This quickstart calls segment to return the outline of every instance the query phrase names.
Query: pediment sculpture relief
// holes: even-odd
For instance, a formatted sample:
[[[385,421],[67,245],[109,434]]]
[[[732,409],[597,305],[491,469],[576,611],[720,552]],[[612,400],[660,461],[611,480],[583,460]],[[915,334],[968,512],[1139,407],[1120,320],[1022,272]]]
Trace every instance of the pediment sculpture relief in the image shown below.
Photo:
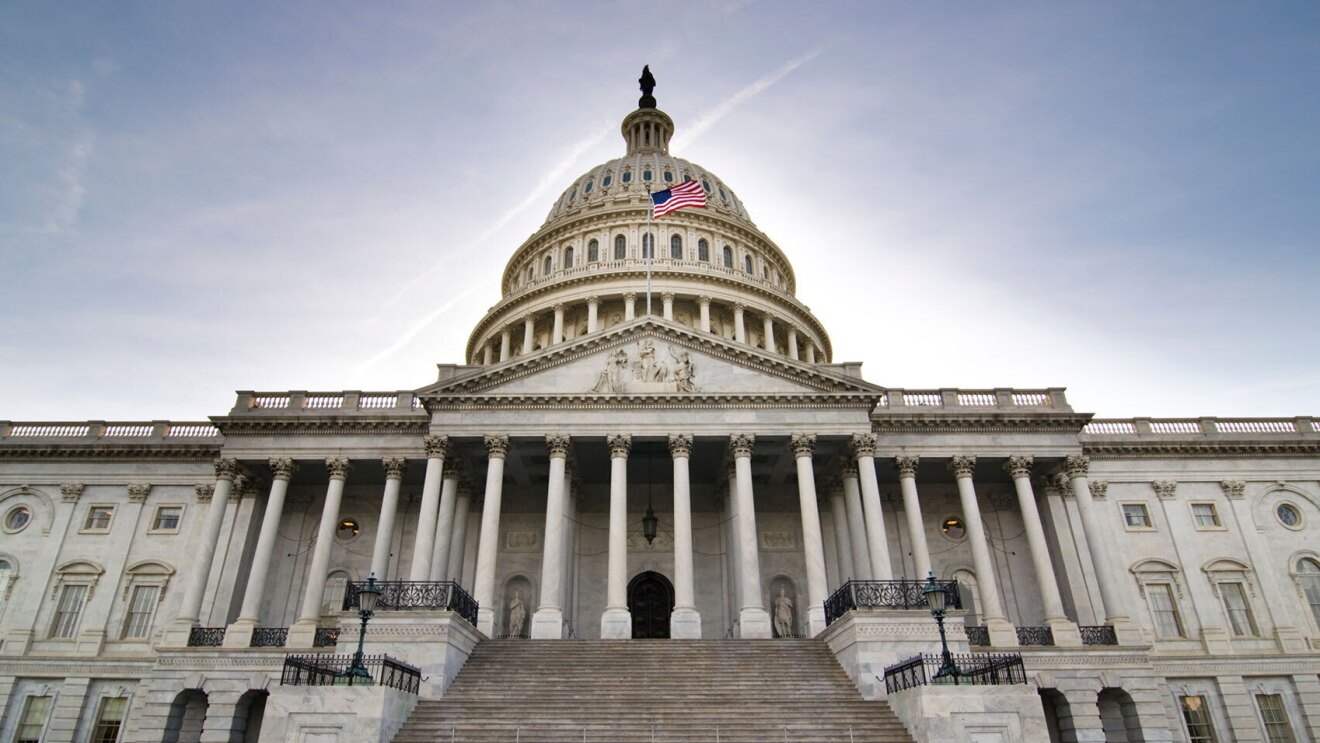
[[[667,346],[668,361],[659,357],[653,340],[643,339],[637,343],[635,350],[630,354],[628,349],[621,348],[607,355],[605,367],[600,373],[596,383],[590,392],[602,394],[675,393],[691,393],[696,391],[694,378],[695,370],[689,354],[686,350],[675,351],[674,346]]]

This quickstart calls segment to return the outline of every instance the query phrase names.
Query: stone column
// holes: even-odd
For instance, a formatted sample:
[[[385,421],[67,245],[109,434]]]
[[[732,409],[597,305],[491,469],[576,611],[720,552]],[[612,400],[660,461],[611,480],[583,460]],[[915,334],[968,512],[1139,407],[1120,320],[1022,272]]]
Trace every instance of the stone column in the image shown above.
[[[1007,621],[997,585],[997,574],[989,551],[972,478],[974,472],[976,456],[958,455],[951,458],[949,466],[956,479],[962,508],[967,530],[967,536],[972,553],[981,602],[982,620],[987,628],[992,646],[1017,646],[1016,631],[1012,624]]]
[[[789,357],[794,360],[799,360],[799,350],[797,336],[797,329],[790,325],[787,329],[787,344]]]
[[[196,546],[190,579],[186,586],[175,628],[168,640],[170,647],[186,646],[189,632],[199,620],[203,601],[231,490],[238,471],[237,461],[233,459],[220,459],[213,464],[216,480],[211,500],[204,521],[201,543]]]
[[[630,612],[627,605],[626,585],[627,581],[627,460],[631,446],[631,435],[609,435],[607,440],[611,453],[611,466],[608,550],[607,591],[606,607],[601,618],[601,639],[630,639],[632,633]]]
[[[740,615],[740,636],[744,639],[771,638],[771,624],[769,615],[764,607],[759,566],[758,535],[755,518],[751,463],[751,455],[755,442],[755,436],[750,434],[734,434],[730,440],[735,462],[735,497],[737,504],[741,598]]]
[[[562,342],[564,335],[564,324],[565,306],[562,302],[553,306],[554,315],[552,335],[550,341],[550,345],[557,345]]]
[[[494,603],[495,575],[499,546],[499,524],[501,512],[503,469],[509,446],[509,437],[504,435],[487,435],[484,439],[488,452],[487,474],[474,582],[474,599],[479,603],[478,620],[478,629],[488,637],[494,637],[495,608]]]
[[[853,562],[853,550],[842,486],[842,482],[838,480],[833,480],[829,488],[830,494],[829,498],[835,538],[835,544],[838,555],[838,570],[840,583],[856,578],[855,568]]]
[[[624,294],[625,322],[635,319],[635,314],[636,310],[635,305],[637,296],[635,292],[629,292]]]
[[[841,465],[841,474],[849,537],[852,549],[854,573],[852,577],[858,580],[872,580],[870,552],[868,544],[866,527],[861,500],[858,472],[855,460],[845,460]]]
[[[346,479],[351,469],[350,461],[345,458],[327,458],[326,465],[330,476],[313,553],[311,560],[298,619],[289,630],[288,647],[312,647],[315,631],[322,613],[322,601],[339,513]]]
[[[731,621],[731,630],[737,624],[736,609],[741,593],[740,579],[741,569],[739,562],[741,542],[738,530],[738,523],[735,488],[736,476],[734,464],[729,461],[722,492],[723,514],[727,526],[724,535],[727,547],[728,586],[725,598],[729,608],[728,614]]]
[[[493,351],[492,346],[488,343],[484,343],[482,346],[482,365],[487,366],[491,365],[493,358]]]
[[[443,581],[448,573],[448,564],[456,511],[457,491],[459,476],[459,462],[451,457],[442,471],[442,483],[432,551],[428,573],[428,581]]]
[[[598,315],[600,299],[598,295],[590,295],[587,300],[588,315],[587,322],[587,333],[594,333],[599,329],[598,322]]]
[[[809,342],[806,347],[807,363],[812,364],[816,364],[816,350],[815,345]]]
[[[699,326],[700,330],[704,332],[709,333],[711,329],[710,308],[712,298],[708,296],[699,296],[698,301],[700,317]]]
[[[915,479],[916,470],[919,464],[919,458],[915,456],[897,456],[895,462],[899,475],[899,481],[918,580],[924,580],[932,570],[931,562]]]
[[[877,439],[875,434],[854,434],[849,443],[856,461],[861,491],[861,500],[865,521],[868,550],[870,557],[871,579],[885,581],[893,579],[886,531],[874,463],[874,452]]]
[[[1143,644],[1145,640],[1139,628],[1130,621],[1125,602],[1121,598],[1118,576],[1111,557],[1110,543],[1095,515],[1093,501],[1088,482],[1089,458],[1082,455],[1070,455],[1065,460],[1064,468],[1070,482],[1100,591],[1106,623],[1114,626],[1120,644]]]
[[[458,483],[457,500],[455,510],[453,533],[450,543],[450,549],[448,561],[448,572],[443,576],[437,576],[438,579],[449,580],[459,583],[463,582],[463,571],[466,548],[466,534],[470,515],[471,501],[470,484],[465,476],[461,476]]]
[[[571,441],[568,435],[546,435],[546,442],[549,454],[549,466],[539,606],[533,616],[531,630],[531,639],[563,639],[563,615],[561,597],[565,499],[565,482],[566,460]]]
[[[701,618],[695,607],[693,548],[689,466],[693,440],[691,435],[669,435],[668,442],[673,468],[675,606],[671,616],[671,637],[678,639],[701,639]]]
[[[775,340],[773,319],[771,315],[765,314],[763,317],[763,329],[765,341],[765,350],[770,353],[777,353]]]
[[[797,477],[803,535],[804,556],[806,569],[808,604],[807,611],[809,637],[815,637],[826,628],[824,605],[827,594],[823,540],[820,526],[812,457],[814,453],[816,436],[807,434],[793,434],[789,441],[796,461]]]
[[[379,580],[388,580],[388,563],[392,538],[392,532],[396,517],[402,478],[406,470],[406,460],[402,458],[386,458],[381,461],[387,476],[383,495],[378,528],[373,549],[373,555],[370,572]]]
[[[501,331],[501,342],[499,359],[501,363],[510,359],[511,349],[511,338],[512,328],[507,326]]]
[[[532,353],[534,349],[534,336],[535,316],[529,313],[523,317],[524,327],[524,332],[522,354],[525,355]]]
[[[674,293],[670,292],[664,292],[662,295],[662,311],[664,319],[672,321],[674,319],[673,310]]]
[[[250,646],[253,631],[259,622],[262,602],[289,482],[296,469],[296,463],[290,458],[273,458],[268,461],[272,471],[272,482],[254,554],[238,619],[227,627],[224,640],[225,647],[246,648]]]
[[[577,530],[576,526],[578,499],[575,471],[572,461],[567,461],[564,480],[565,503],[563,523],[564,535],[561,553],[561,600],[566,627],[564,633],[571,637],[575,634],[572,629],[576,621],[576,609],[573,598],[575,585],[576,549]]]
[[[1065,613],[1030,478],[1034,459],[1029,456],[1011,456],[1004,462],[1004,469],[1013,479],[1030,552],[1045,613],[1045,622],[1052,629],[1056,646],[1081,646],[1080,634],[1076,624],[1068,620]]]
[[[409,576],[409,581],[429,581],[444,464],[450,449],[448,436],[429,435],[424,438],[424,443],[427,460],[420,510]]]
[[[740,343],[747,343],[747,338],[744,315],[745,307],[741,302],[733,304],[735,331],[735,340]]]

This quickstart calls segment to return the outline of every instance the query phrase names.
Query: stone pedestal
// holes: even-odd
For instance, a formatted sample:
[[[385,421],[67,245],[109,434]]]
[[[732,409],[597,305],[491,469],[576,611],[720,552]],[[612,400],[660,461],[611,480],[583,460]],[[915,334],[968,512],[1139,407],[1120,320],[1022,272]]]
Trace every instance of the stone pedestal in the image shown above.
[[[1148,646],[1149,642],[1139,625],[1125,618],[1123,619],[1114,621],[1112,625],[1115,631],[1117,641],[1120,646]]]
[[[1222,655],[1231,653],[1232,649],[1229,634],[1226,630],[1220,627],[1206,627],[1202,626],[1202,639],[1203,645],[1207,653],[1214,655]]]
[[[563,639],[564,630],[562,610],[555,608],[540,608],[533,614],[530,636],[532,640],[543,639]]]
[[[630,611],[626,609],[610,608],[603,612],[601,622],[601,639],[632,639],[632,624]]]
[[[423,678],[418,694],[424,698],[441,698],[449,685],[481,638],[474,628],[464,620],[447,611],[410,611],[404,612],[377,613],[368,624],[364,648],[366,655],[385,654],[418,667]],[[356,651],[360,622],[341,628],[336,654],[351,654]]]
[[[741,610],[739,623],[740,629],[740,638],[745,639],[772,639],[772,623],[769,613],[764,609],[757,607],[749,607]]]
[[[260,740],[280,741],[391,741],[416,706],[418,696],[383,686],[271,686],[260,731]]]
[[[670,636],[675,639],[701,639],[701,616],[695,609],[676,609],[671,613],[670,630]]]
[[[864,697],[871,700],[885,698],[883,679],[885,667],[922,653],[940,653],[941,647],[938,626],[927,611],[878,610],[874,611],[853,611],[838,619],[820,635]],[[954,653],[968,653],[969,646],[964,629],[964,612],[950,611],[945,622],[949,650]]]
[[[1306,637],[1294,628],[1290,627],[1278,627],[1276,630],[1276,641],[1280,650],[1286,654],[1293,654],[1310,652]]]
[[[238,619],[227,627],[223,642],[223,648],[247,648],[251,646],[251,642],[257,622],[242,619]]]
[[[162,634],[157,646],[164,648],[186,648],[194,625],[191,620],[179,619],[171,623]]]
[[[1009,648],[1018,646],[1017,632],[1013,624],[1003,619],[985,618],[985,624],[989,637],[990,645],[995,648]]]
[[[1066,619],[1049,619],[1045,621],[1051,630],[1056,647],[1082,647],[1082,642],[1079,628],[1077,624]]]
[[[289,628],[285,647],[289,649],[309,649],[314,647],[315,636],[319,623],[315,621],[298,620]]]
[[[814,605],[808,608],[808,637],[815,638],[825,631],[826,627],[826,622],[825,613],[823,605]]]
[[[915,740],[921,743],[979,743],[983,741],[1049,741],[1050,737],[1037,688],[1029,684],[991,686],[927,685],[898,692],[888,697],[888,703]]]
[[[488,639],[494,637],[495,612],[491,609],[483,606],[478,608],[478,617],[477,630]]]

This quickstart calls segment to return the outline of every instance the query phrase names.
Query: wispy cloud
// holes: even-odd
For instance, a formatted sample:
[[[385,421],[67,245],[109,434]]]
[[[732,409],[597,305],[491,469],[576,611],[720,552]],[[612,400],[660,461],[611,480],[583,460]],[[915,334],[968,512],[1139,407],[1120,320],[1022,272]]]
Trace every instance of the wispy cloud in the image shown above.
[[[85,168],[93,149],[93,135],[88,132],[82,132],[70,143],[56,172],[57,184],[51,211],[43,231],[50,234],[60,234],[72,229],[77,223],[85,200],[86,190],[84,183]]]
[[[463,302],[470,296],[476,292],[478,287],[470,286],[421,319],[399,336],[388,346],[354,367],[354,374],[360,377],[378,363],[400,350],[446,313]]]

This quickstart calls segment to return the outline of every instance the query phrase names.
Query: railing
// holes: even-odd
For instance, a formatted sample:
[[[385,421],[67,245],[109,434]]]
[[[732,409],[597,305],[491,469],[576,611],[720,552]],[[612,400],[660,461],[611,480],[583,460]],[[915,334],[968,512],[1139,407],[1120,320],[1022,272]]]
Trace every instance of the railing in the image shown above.
[[[284,647],[287,641],[288,627],[255,627],[250,642],[250,647]]]
[[[1045,626],[1020,626],[1016,628],[1018,644],[1022,646],[1053,646],[1055,643],[1051,627]]]
[[[923,590],[928,582],[917,580],[870,581],[850,580],[834,592],[825,602],[826,622],[830,624],[850,610],[861,609],[928,609]],[[957,580],[936,582],[943,587],[946,597],[946,607],[953,609],[962,609]]]
[[[381,593],[376,606],[376,611],[405,610],[449,610],[463,618],[475,627],[477,620],[478,603],[454,581],[376,581],[375,586]],[[347,586],[342,607],[345,611],[357,609],[361,590],[366,586],[366,582],[350,582]]]
[[[324,411],[382,413],[391,411],[408,412],[416,411],[422,406],[420,401],[411,390],[392,392],[362,392],[358,391],[324,392],[291,391],[283,392],[264,392],[240,391],[232,415],[239,415],[269,411],[281,412],[312,411]]]
[[[333,647],[337,645],[340,632],[339,628],[334,628],[318,627],[315,631],[313,643],[313,647]]]
[[[983,625],[979,626],[966,626],[965,630],[969,645],[986,647],[990,645],[988,628]]]
[[[939,408],[951,410],[966,409],[970,412],[977,409],[992,408],[1008,409],[1029,408],[1071,412],[1062,388],[1019,390],[1008,388],[986,389],[967,389],[946,388],[931,390],[912,390],[897,388],[888,390],[881,400],[880,408],[896,411],[903,408]]]
[[[1082,428],[1082,434],[1094,436],[1213,436],[1226,434],[1269,435],[1314,435],[1320,432],[1315,419],[1310,417],[1243,419],[1219,419],[1212,416],[1192,419],[1163,419],[1143,418],[1121,419],[1093,419]]]
[[[1082,644],[1085,645],[1117,645],[1118,642],[1115,630],[1112,625],[1101,625],[1097,626],[1079,626]]]
[[[143,439],[206,439],[219,437],[219,430],[209,422],[173,422],[165,421],[119,422],[92,421],[75,423],[67,422],[22,422],[0,421],[0,439],[36,438],[41,439],[76,439],[125,441]]]
[[[956,673],[937,678],[936,674],[943,665],[941,654],[922,654],[885,668],[884,680],[887,694],[930,684],[973,685],[1006,685],[1027,683],[1021,654],[949,654]]]
[[[193,627],[190,632],[187,645],[190,647],[222,647],[226,629],[225,627]]]
[[[288,655],[285,659],[281,679],[281,685],[327,686],[334,685],[375,685],[384,686],[416,694],[420,684],[420,670],[416,667],[385,655],[362,655],[362,664],[371,676],[365,678],[348,673],[353,663],[354,655]]]

